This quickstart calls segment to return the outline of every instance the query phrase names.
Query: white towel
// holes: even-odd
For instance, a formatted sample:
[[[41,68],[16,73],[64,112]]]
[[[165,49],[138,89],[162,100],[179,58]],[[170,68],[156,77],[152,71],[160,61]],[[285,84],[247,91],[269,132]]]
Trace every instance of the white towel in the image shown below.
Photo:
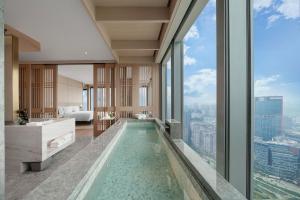
[[[72,139],[72,135],[70,132],[69,134],[59,137],[55,139],[54,139],[48,143],[48,147],[53,148],[57,148],[63,145],[68,142]]]

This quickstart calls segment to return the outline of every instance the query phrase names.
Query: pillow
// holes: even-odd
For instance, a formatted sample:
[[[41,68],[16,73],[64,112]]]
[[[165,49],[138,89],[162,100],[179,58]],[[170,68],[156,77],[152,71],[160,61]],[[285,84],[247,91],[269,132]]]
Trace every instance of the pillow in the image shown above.
[[[80,111],[79,106],[73,106],[72,109],[73,112],[76,112]]]
[[[67,106],[65,107],[64,108],[64,113],[69,113],[73,112],[73,107],[71,106]]]

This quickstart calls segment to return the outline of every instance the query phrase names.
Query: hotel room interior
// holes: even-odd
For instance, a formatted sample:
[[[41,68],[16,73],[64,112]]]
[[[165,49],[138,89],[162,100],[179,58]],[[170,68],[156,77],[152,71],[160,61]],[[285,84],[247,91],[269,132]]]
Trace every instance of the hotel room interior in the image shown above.
[[[220,199],[224,200],[263,199],[300,199],[300,155],[299,78],[291,74],[299,74],[299,57],[296,52],[300,52],[300,0],[67,0],[0,0],[0,45],[0,200],[54,200],[127,200],[185,200]]]

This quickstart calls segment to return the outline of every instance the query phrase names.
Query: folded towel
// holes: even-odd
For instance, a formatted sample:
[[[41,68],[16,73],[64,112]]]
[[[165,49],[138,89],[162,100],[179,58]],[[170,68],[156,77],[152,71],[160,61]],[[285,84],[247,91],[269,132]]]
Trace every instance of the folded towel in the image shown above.
[[[57,148],[63,145],[71,140],[73,136],[70,132],[69,134],[62,136],[59,137],[50,141],[49,143],[48,141],[48,147],[51,148]]]
[[[48,144],[48,147],[53,148],[57,148],[61,146],[65,143],[65,140],[63,139],[56,139],[54,140]]]

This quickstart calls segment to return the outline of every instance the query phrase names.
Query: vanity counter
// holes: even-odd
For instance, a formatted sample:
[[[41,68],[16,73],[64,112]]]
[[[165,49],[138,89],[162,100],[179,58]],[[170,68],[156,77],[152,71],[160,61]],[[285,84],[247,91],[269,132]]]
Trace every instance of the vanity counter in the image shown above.
[[[67,119],[56,119],[44,121],[36,121],[28,125],[19,125],[13,124],[5,126],[5,137],[6,157],[6,161],[8,164],[8,170],[16,170],[22,172],[26,171],[28,168],[28,164],[33,163],[40,163],[41,165],[48,159],[56,153],[62,150],[71,144],[75,142],[75,119]]]

